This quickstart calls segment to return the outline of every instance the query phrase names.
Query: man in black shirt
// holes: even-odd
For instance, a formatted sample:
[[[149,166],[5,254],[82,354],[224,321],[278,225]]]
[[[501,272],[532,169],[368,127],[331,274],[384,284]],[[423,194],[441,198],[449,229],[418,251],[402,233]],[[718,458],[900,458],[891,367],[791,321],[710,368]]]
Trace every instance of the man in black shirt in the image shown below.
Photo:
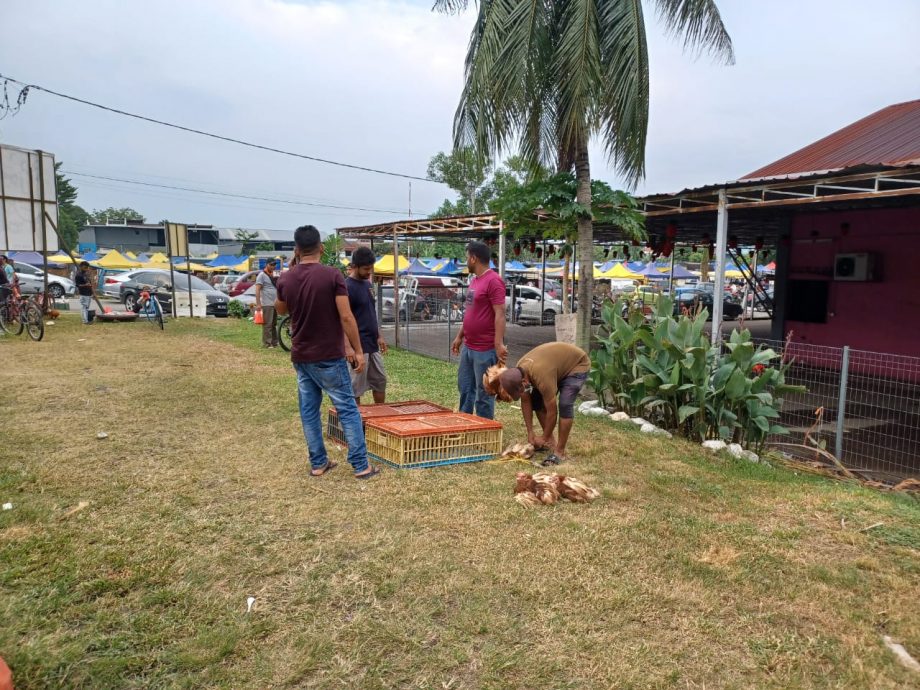
[[[94,295],[92,280],[89,274],[90,264],[84,260],[80,264],[74,280],[80,300],[82,320],[83,324],[91,324],[96,313],[91,308]]]
[[[374,403],[384,403],[387,379],[382,355],[387,352],[387,344],[380,335],[370,279],[375,261],[374,253],[368,247],[359,247],[351,256],[350,276],[345,280],[351,309],[357,322],[365,363],[363,370],[351,369],[351,380],[356,401],[360,404],[360,399],[368,390],[372,391]],[[346,356],[350,362],[354,363],[355,355],[346,339]]]

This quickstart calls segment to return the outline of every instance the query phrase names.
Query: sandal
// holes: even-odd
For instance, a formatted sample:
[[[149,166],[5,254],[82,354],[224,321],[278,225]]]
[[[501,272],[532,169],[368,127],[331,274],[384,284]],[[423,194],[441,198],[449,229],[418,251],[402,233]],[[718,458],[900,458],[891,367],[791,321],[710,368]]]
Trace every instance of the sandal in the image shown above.
[[[320,477],[324,475],[334,469],[337,465],[337,463],[330,460],[321,468],[317,471],[311,469],[310,476],[315,477]]]
[[[562,459],[554,453],[550,453],[540,464],[545,467],[554,466],[561,464]]]
[[[370,471],[364,474],[358,474],[354,475],[355,479],[362,480],[366,480],[380,474],[380,469],[374,466],[370,466]]]

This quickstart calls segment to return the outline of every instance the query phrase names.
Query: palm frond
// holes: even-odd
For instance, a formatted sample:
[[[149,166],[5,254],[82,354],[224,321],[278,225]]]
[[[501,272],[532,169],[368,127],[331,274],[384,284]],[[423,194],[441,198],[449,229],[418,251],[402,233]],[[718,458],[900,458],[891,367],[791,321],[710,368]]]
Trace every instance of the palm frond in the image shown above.
[[[590,137],[589,118],[593,108],[596,90],[602,76],[597,21],[597,3],[593,0],[571,0],[565,4],[559,27],[559,39],[552,66],[552,70],[558,90],[557,130],[560,144],[565,148],[572,146],[577,148],[582,142],[586,145]]]
[[[695,49],[699,52],[706,50],[714,57],[723,61],[727,64],[734,64],[735,59],[731,39],[722,21],[720,13],[714,0],[656,0],[658,14],[671,34],[675,36],[682,36],[685,49],[690,50]]]
[[[605,3],[599,14],[598,28],[600,33],[601,57],[603,72],[598,97],[599,128],[602,133],[608,155],[629,186],[633,187],[645,174],[645,152],[649,110],[649,69],[647,44],[641,0],[624,0],[616,3]]]
[[[449,14],[458,13],[464,11],[469,5],[471,0],[435,0],[431,10]]]

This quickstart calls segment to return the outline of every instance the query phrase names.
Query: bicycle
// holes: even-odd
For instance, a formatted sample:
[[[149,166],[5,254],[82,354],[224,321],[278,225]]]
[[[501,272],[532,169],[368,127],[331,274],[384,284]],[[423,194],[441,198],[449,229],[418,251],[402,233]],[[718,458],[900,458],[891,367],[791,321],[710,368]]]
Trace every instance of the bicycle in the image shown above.
[[[162,307],[157,297],[158,289],[142,286],[135,308],[135,313],[141,313],[146,317],[149,322],[163,330],[164,328],[164,319]]]
[[[43,339],[44,332],[44,323],[42,309],[28,297],[20,295],[18,297],[11,295],[0,305],[0,330],[13,335],[20,335],[25,329],[31,339],[37,342]]]
[[[285,315],[278,321],[276,326],[277,334],[277,338],[281,348],[285,351],[290,352],[292,344],[290,326],[290,315]]]

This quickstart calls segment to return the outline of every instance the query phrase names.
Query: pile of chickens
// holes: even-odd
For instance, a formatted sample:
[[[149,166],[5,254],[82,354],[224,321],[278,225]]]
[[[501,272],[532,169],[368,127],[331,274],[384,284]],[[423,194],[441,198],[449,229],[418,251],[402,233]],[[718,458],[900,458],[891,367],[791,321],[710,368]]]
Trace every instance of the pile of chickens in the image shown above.
[[[563,498],[573,502],[582,503],[589,502],[600,496],[600,492],[584,483],[576,478],[555,473],[541,473],[529,474],[522,472],[516,474],[514,492],[516,501],[523,506],[530,507],[544,505],[553,505]]]
[[[532,458],[535,452],[535,448],[532,444],[526,443],[519,443],[508,446],[501,455],[501,459],[511,459],[518,458],[524,460],[528,460]]]

